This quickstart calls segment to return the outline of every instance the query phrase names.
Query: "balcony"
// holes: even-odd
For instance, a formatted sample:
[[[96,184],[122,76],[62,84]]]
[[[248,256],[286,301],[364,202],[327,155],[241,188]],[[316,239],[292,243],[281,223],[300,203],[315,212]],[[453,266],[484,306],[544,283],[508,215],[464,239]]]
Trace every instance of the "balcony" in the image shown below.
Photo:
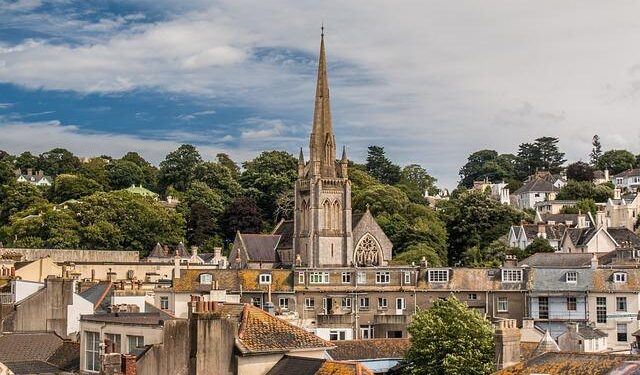
[[[375,315],[374,316],[374,324],[403,324],[401,325],[407,324],[407,316],[405,315],[385,315],[377,314]]]
[[[348,326],[352,325],[352,314],[318,314],[316,317],[316,323],[318,327],[327,326],[344,325],[348,325]]]

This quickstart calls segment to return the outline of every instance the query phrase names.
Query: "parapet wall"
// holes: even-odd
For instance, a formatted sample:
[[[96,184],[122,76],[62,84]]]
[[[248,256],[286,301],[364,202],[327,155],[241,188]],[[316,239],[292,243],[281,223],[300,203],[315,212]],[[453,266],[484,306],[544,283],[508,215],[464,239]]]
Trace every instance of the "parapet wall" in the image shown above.
[[[103,250],[90,250],[68,249],[37,249],[15,248],[0,248],[0,256],[14,254],[20,254],[23,256],[22,261],[32,261],[49,256],[55,262],[139,262],[139,251]]]

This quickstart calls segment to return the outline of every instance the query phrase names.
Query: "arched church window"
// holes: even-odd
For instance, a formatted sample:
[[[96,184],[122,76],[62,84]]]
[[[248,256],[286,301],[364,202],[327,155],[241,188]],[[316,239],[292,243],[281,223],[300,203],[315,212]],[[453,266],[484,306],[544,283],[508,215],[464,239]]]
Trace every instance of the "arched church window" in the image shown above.
[[[382,250],[377,240],[369,233],[366,233],[357,244],[354,256],[354,263],[358,266],[378,266],[382,265],[383,257]]]
[[[341,228],[341,209],[339,201],[336,200],[333,204],[332,208],[333,218],[332,222],[333,226],[333,229],[340,230]]]
[[[306,233],[308,230],[309,222],[309,209],[308,204],[307,202],[303,200],[301,206],[301,217],[300,219],[301,223],[302,233]]]
[[[324,220],[323,221],[324,223],[323,228],[326,229],[330,229],[332,228],[331,221],[331,215],[332,217],[331,209],[331,205],[329,201],[325,200],[323,204],[323,216]]]

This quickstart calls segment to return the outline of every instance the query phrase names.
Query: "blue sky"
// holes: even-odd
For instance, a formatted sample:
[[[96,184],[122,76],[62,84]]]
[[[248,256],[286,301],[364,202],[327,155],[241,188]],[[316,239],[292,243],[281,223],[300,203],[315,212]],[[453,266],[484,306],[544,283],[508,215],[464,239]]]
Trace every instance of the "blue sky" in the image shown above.
[[[54,147],[66,147],[83,156],[106,154],[119,156],[132,149],[156,163],[183,142],[196,144],[207,159],[222,151],[242,162],[267,149],[306,150],[311,122],[320,23],[325,21],[334,124],[339,145],[346,144],[351,158],[362,162],[369,144],[383,145],[397,163],[420,163],[445,186],[454,186],[459,168],[470,153],[486,147],[512,153],[520,143],[545,135],[561,137],[560,145],[571,160],[586,159],[592,134],[600,133],[605,148],[626,148],[640,153],[640,50],[633,47],[640,32],[640,2],[620,0],[614,6],[597,1],[497,1],[493,2],[445,1],[352,2],[348,1],[141,1],[0,0],[0,148],[15,153],[28,149],[38,153]]]

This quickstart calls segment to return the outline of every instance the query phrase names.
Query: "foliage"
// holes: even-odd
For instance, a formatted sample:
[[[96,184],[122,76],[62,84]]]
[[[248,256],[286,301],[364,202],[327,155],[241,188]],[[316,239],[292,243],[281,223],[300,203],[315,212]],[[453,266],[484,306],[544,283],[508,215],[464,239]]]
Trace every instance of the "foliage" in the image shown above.
[[[493,365],[494,348],[493,331],[490,322],[483,318],[480,313],[457,300],[453,295],[445,299],[436,299],[430,309],[422,310],[415,314],[408,330],[411,336],[411,345],[405,357],[408,365],[404,373],[414,375],[472,375],[489,374],[494,370]]]
[[[392,185],[398,183],[401,178],[401,170],[399,166],[392,163],[387,157],[383,147],[374,145],[368,147],[368,152],[366,166],[367,172],[382,183]]]
[[[186,216],[191,209],[193,205],[197,203],[204,204],[214,217],[221,215],[224,210],[223,200],[220,194],[201,181],[194,181],[189,188],[183,195],[179,205],[178,210]]]
[[[215,219],[210,209],[204,203],[197,202],[190,206],[189,214],[187,215],[186,228],[187,241],[192,245],[202,246],[214,237],[216,233]]]
[[[38,164],[38,158],[29,151],[25,151],[18,156],[15,161],[15,166],[20,169],[24,172],[28,169],[33,169],[37,168]]]
[[[626,150],[609,150],[604,153],[598,160],[598,168],[603,170],[608,169],[611,174],[617,174],[629,169],[633,168],[636,162],[636,157],[630,152]]]
[[[591,182],[594,178],[594,169],[589,164],[579,161],[568,165],[566,170],[567,178],[571,180],[580,181],[587,181]]]
[[[463,254],[466,250],[476,246],[481,249],[485,248],[492,242],[509,231],[510,226],[520,222],[523,217],[523,213],[489,198],[485,193],[474,191],[464,191],[446,202],[441,203],[439,214],[446,226],[449,237],[449,248],[448,255],[450,264],[454,265],[464,260]]]
[[[473,187],[474,181],[484,180],[486,177],[490,182],[508,181],[513,179],[516,159],[512,154],[505,154],[499,155],[495,150],[480,150],[470,155],[467,160],[467,163],[460,169],[459,174],[461,179],[460,184],[468,188]]]
[[[64,173],[77,173],[81,163],[78,157],[69,151],[63,148],[55,148],[42,154],[38,157],[37,166],[38,169],[44,171],[45,175],[57,176]]]
[[[129,152],[120,159],[122,161],[127,161],[131,162],[135,164],[141,169],[143,177],[143,181],[141,183],[147,188],[154,191],[157,189],[157,185],[158,169],[152,165],[136,152]]]
[[[405,207],[409,204],[409,200],[406,194],[396,187],[388,185],[376,184],[357,191],[352,196],[352,207],[362,212],[364,212],[368,206],[369,208],[374,215],[384,212],[391,214],[397,213],[403,211]]]
[[[466,250],[463,254],[463,258],[462,262],[466,265],[472,267],[500,267],[503,263],[507,255],[517,255],[520,250],[521,249],[510,247],[504,242],[500,240],[495,240],[483,249],[477,246],[474,246]]]
[[[525,248],[525,252],[527,253],[526,257],[536,253],[553,253],[556,249],[552,247],[547,239],[541,237],[537,237]]]
[[[439,256],[437,251],[425,243],[416,243],[408,246],[405,250],[394,257],[393,262],[395,264],[419,264],[423,259],[426,260],[428,265],[434,267],[438,267],[446,265],[446,260]]]
[[[32,206],[40,205],[47,202],[42,191],[35,186],[29,183],[17,183],[10,185],[4,185],[0,186],[0,223],[7,223],[10,216],[16,213],[27,209]]]
[[[94,180],[86,177],[67,174],[62,174],[55,179],[49,191],[49,200],[56,203],[61,203],[73,199],[78,199],[102,190],[102,186]]]
[[[106,173],[109,183],[109,185],[112,189],[117,190],[128,188],[134,185],[141,185],[145,179],[142,169],[138,165],[133,162],[125,160],[115,160],[106,165]]]
[[[536,139],[531,143],[524,143],[519,146],[518,157],[518,162],[516,168],[518,176],[523,179],[539,170],[549,171],[552,173],[559,173],[562,165],[566,160],[563,153],[558,149],[558,138],[550,137],[541,137]]]
[[[186,191],[195,177],[195,172],[202,159],[199,153],[195,147],[187,144],[182,144],[177,150],[170,152],[160,164],[160,169],[158,173],[158,180],[160,188],[164,192],[168,186],[172,186],[179,191]]]
[[[575,214],[582,213],[587,214],[585,213],[589,212],[595,217],[597,211],[597,207],[596,202],[592,199],[582,199],[578,200],[575,206],[566,206],[561,209],[560,213],[567,214]]]
[[[589,181],[574,181],[570,180],[559,192],[556,197],[559,200],[570,200],[591,199],[597,202],[606,202],[609,198],[613,198],[613,189],[606,185],[595,185]]]
[[[225,203],[228,204],[236,197],[242,195],[243,191],[242,187],[234,176],[234,172],[224,165],[220,163],[205,162],[196,167],[195,176],[196,179],[205,183],[219,194]]]
[[[37,214],[25,215],[17,215],[12,217],[10,226],[7,228],[8,238],[10,239],[12,246],[21,247],[60,248],[78,248],[80,244],[80,237],[78,233],[78,224],[72,214],[73,213],[66,210],[54,210],[52,205],[48,205]]]
[[[105,190],[109,189],[109,180],[107,176],[106,170],[108,163],[106,159],[99,157],[97,158],[93,158],[80,166],[79,170],[79,174],[82,176],[93,180],[100,184]]]
[[[411,164],[402,168],[400,182],[401,184],[416,187],[420,191],[422,196],[427,191],[430,195],[434,195],[438,193],[438,189],[436,186],[437,179],[429,175],[423,167],[417,164]]]
[[[600,142],[600,138],[597,134],[593,136],[592,141],[592,150],[590,154],[590,164],[595,167],[599,165],[599,161],[602,155],[602,146]]]
[[[227,168],[231,172],[231,176],[235,179],[239,178],[240,173],[240,169],[238,165],[225,153],[218,153],[216,156],[218,163]]]
[[[11,163],[3,159],[1,160],[0,161],[0,185],[10,184],[14,182],[16,178],[16,177],[14,173],[14,169]]]
[[[226,241],[232,241],[237,231],[248,233],[260,233],[262,229],[262,214],[256,202],[250,197],[238,197],[227,207],[220,220],[220,224],[224,234]]]

